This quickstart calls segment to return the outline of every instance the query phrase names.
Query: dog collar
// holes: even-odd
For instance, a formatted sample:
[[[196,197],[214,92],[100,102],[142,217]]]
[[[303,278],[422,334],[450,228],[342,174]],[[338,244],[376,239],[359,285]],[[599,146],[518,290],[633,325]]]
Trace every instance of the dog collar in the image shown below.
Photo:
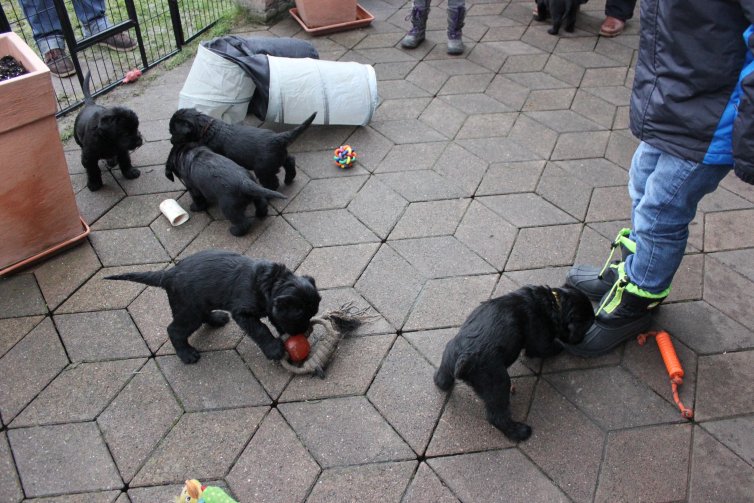
[[[211,119],[211,120],[207,122],[207,123],[203,128],[200,134],[200,139],[203,139],[211,126],[214,123],[215,119]]]
[[[556,308],[557,308],[559,314],[561,311],[561,303],[559,293],[555,290],[551,290],[551,292],[555,301]]]

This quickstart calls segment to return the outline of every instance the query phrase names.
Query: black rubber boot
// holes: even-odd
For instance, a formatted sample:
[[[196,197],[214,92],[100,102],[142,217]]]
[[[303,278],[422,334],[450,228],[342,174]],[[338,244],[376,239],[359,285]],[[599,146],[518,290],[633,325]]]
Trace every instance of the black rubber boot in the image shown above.
[[[611,245],[611,252],[602,270],[595,266],[578,264],[573,266],[569,271],[566,277],[566,284],[578,289],[588,296],[592,301],[599,301],[608,292],[618,279],[617,268],[631,254],[635,253],[636,243],[629,238],[630,229],[626,228],[620,230],[616,238]],[[611,261],[617,247],[621,248],[622,260]]]
[[[616,269],[618,279],[606,294],[596,314],[595,321],[588,331],[581,343],[577,345],[570,345],[557,340],[570,353],[584,357],[590,357],[599,356],[608,352],[622,343],[648,330],[651,324],[651,313],[666,298],[670,291],[669,287],[658,294],[654,294],[641,289],[631,282],[626,275],[623,262]]]
[[[465,7],[458,7],[456,8],[447,10],[448,18],[447,39],[448,37],[447,53],[453,55],[461,55],[464,51],[464,45],[462,39],[462,27],[463,29],[466,11]]]
[[[429,12],[429,2],[427,2],[427,7],[420,7],[414,6],[407,20],[410,19],[412,24],[412,28],[404,37],[401,41],[401,47],[409,49],[415,48],[425,39],[426,25]]]

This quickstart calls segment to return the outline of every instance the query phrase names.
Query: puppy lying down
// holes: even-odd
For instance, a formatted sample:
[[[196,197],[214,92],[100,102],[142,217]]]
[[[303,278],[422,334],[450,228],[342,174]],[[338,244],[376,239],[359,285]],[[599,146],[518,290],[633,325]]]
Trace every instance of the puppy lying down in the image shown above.
[[[228,311],[233,319],[258,345],[268,359],[279,360],[284,356],[284,343],[274,336],[260,319],[266,317],[279,333],[297,334],[305,332],[319,308],[320,298],[314,279],[308,276],[295,276],[285,265],[264,260],[256,260],[240,254],[219,250],[204,250],[182,260],[174,267],[164,271],[139,272],[108,276],[107,279],[132,281],[166,289],[173,319],[166,330],[177,354],[184,363],[195,363],[201,356],[188,342],[188,337],[204,323],[214,327],[224,326],[229,320]]]
[[[174,181],[174,174],[184,183],[193,200],[190,209],[194,211],[205,211],[210,204],[217,203],[224,216],[231,222],[230,233],[236,236],[241,236],[247,233],[251,226],[251,220],[245,216],[245,210],[250,203],[254,203],[257,217],[265,217],[268,213],[268,198],[286,199],[285,195],[265,188],[256,183],[253,173],[246,170],[231,160],[213,152],[209,148],[190,143],[172,146],[166,165],[165,175],[169,180]]]
[[[511,380],[507,368],[515,362],[523,348],[529,357],[546,357],[555,355],[563,349],[556,340],[578,345],[592,324],[594,317],[592,304],[584,294],[569,286],[554,289],[544,286],[525,286],[513,292],[484,302],[471,313],[460,328],[459,333],[446,344],[441,364],[434,376],[435,384],[444,391],[450,390],[457,378],[469,384],[484,402],[488,421],[513,441],[524,441],[531,435],[531,427],[523,423],[514,421],[511,416],[510,405]]]

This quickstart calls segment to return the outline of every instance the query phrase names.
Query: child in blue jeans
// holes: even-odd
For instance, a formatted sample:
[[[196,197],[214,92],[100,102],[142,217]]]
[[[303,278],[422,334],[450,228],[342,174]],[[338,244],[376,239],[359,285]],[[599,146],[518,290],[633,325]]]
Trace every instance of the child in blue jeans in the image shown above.
[[[632,229],[621,230],[612,247],[621,248],[622,258],[601,268],[576,264],[569,272],[565,281],[600,302],[595,322],[581,344],[566,349],[581,356],[598,356],[649,328],[652,312],[669,294],[672,279],[682,260],[689,232],[688,228],[701,198],[714,190],[731,169],[745,182],[754,185],[754,58],[751,51],[754,47],[754,0],[642,0],[640,45],[630,109],[631,130],[641,141],[633,157],[629,175],[629,194],[632,200]]]
[[[463,53],[464,47],[462,40],[462,30],[466,13],[465,0],[448,0],[447,11],[447,19],[448,23],[447,34],[448,42],[447,49],[447,53],[453,55],[458,55]],[[401,46],[408,49],[416,48],[425,38],[426,25],[430,7],[430,0],[413,0],[413,5],[410,17],[412,28],[401,41]]]

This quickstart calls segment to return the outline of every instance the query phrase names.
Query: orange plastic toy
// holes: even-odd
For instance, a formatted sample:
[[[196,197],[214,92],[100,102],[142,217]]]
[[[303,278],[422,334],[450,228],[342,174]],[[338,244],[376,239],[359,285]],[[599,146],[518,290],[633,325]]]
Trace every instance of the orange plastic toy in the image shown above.
[[[669,334],[665,330],[644,333],[638,336],[637,340],[640,345],[644,345],[648,337],[654,336],[670,378],[673,397],[681,412],[682,417],[689,419],[693,419],[693,410],[684,406],[679,397],[678,388],[683,382],[684,372],[676,353]]]

